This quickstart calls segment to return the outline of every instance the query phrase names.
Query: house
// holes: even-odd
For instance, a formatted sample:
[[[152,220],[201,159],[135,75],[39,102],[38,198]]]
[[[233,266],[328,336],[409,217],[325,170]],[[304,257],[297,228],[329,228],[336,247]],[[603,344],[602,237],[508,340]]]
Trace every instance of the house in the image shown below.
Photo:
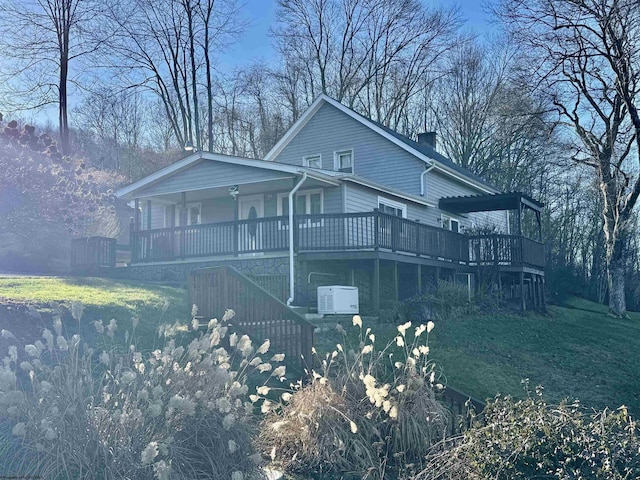
[[[359,289],[361,311],[377,311],[388,303],[414,295],[444,280],[462,282],[474,289],[489,277],[491,285],[498,285],[506,295],[536,306],[543,304],[544,252],[540,231],[541,203],[520,193],[501,193],[482,179],[435,152],[433,134],[424,134],[414,141],[360,115],[325,95],[319,97],[262,160],[197,152],[118,191],[117,196],[132,203],[135,212],[130,234],[131,262],[127,268],[129,277],[152,280],[183,280],[195,268],[230,264],[290,305],[315,306],[318,285],[356,285]],[[523,237],[523,219],[528,214],[537,228],[537,239]]]

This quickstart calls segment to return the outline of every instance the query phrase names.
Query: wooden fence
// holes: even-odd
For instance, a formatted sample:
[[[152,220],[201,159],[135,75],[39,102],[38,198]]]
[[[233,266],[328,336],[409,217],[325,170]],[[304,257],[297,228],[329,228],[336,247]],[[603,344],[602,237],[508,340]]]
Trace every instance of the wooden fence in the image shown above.
[[[75,271],[88,272],[97,271],[99,268],[112,267],[116,266],[116,260],[117,240],[113,238],[95,236],[93,237],[72,239],[71,244],[71,268]]]
[[[453,387],[447,386],[442,392],[437,395],[438,400],[445,405],[451,415],[448,426],[448,435],[456,435],[463,432],[469,428],[474,420],[481,417],[485,404],[482,402],[461,392]]]
[[[287,364],[301,371],[312,362],[312,354],[314,326],[301,316],[290,309],[287,305],[249,278],[230,267],[224,266],[196,270],[191,273],[189,283],[189,294],[190,302],[198,307],[199,314],[206,318],[221,318],[225,310],[231,308],[236,314],[231,323],[237,331],[248,334],[254,342],[261,342],[268,338],[271,343],[271,352],[285,354],[288,360]]]

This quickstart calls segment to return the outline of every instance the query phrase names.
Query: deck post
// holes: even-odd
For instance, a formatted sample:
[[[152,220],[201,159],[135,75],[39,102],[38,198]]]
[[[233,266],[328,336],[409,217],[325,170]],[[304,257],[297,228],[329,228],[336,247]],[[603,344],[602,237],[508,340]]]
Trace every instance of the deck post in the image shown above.
[[[546,306],[545,287],[545,281],[544,277],[541,277],[541,295],[542,307],[545,312],[547,308]]]
[[[417,264],[417,290],[418,288],[417,294],[420,295],[422,294],[422,266],[421,264]]]
[[[376,208],[374,208],[374,249],[378,250],[379,246],[379,235],[380,219],[379,210]]]
[[[396,302],[399,301],[399,278],[398,265],[398,261],[394,259],[393,265],[393,269],[394,275],[393,273],[394,287],[394,299]]]
[[[521,306],[521,311],[525,312],[526,308],[525,294],[524,285],[524,272],[520,272],[520,286]]]
[[[373,282],[373,290],[372,288],[373,300],[372,298],[374,312],[377,314],[380,308],[380,261],[377,257],[374,261]]]

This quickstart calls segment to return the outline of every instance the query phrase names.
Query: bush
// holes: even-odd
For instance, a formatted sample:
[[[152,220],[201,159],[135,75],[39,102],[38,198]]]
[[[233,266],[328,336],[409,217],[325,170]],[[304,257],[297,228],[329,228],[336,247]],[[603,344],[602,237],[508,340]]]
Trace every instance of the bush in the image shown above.
[[[415,296],[403,301],[400,307],[400,314],[402,318],[418,322],[424,322],[435,319],[443,320],[474,312],[474,306],[469,300],[469,295],[466,288],[454,283],[441,281],[436,290],[431,293],[427,293]]]
[[[398,335],[381,350],[375,350],[375,336],[369,328],[363,332],[360,316],[354,316],[354,323],[360,330],[357,352],[338,344],[335,350],[319,362],[322,367],[320,372],[312,371],[309,383],[283,395],[284,404],[272,410],[262,423],[257,440],[258,447],[287,471],[326,476],[333,474],[344,476],[347,472],[355,478],[396,479],[410,474],[422,466],[423,456],[429,447],[442,439],[447,425],[447,412],[434,398],[434,384],[437,380],[434,365],[429,361],[428,335],[433,327],[432,321],[409,331],[411,322],[398,326]]]
[[[417,480],[454,479],[488,479],[503,480],[541,478],[558,479],[569,479],[620,480],[640,477],[640,443],[638,426],[629,416],[624,406],[613,412],[607,410],[589,414],[585,413],[578,403],[562,403],[556,406],[549,406],[542,398],[541,389],[537,396],[516,402],[509,397],[499,397],[488,403],[484,411],[484,423],[476,425],[465,433],[459,444],[431,456],[430,466],[418,476]]]
[[[12,346],[0,372],[0,411],[13,420],[3,433],[5,445],[13,444],[16,448],[0,452],[0,472],[7,475],[31,475],[43,478],[88,478],[111,479],[227,478],[240,479],[255,472],[260,461],[259,455],[253,454],[251,436],[254,427],[253,404],[248,401],[247,376],[255,370],[277,377],[284,375],[284,365],[273,369],[271,363],[260,359],[269,349],[268,340],[255,351],[248,336],[227,335],[230,312],[220,321],[212,320],[203,328],[194,316],[192,341],[185,347],[176,345],[174,340],[165,341],[164,348],[142,355],[133,344],[123,352],[112,342],[118,323],[112,319],[106,326],[100,321],[93,322],[104,343],[112,347],[96,353],[84,343],[78,334],[65,339],[60,318],[55,316],[53,331],[45,329],[41,340],[24,347],[24,359],[19,359],[17,347]],[[82,314],[82,308],[76,304],[72,311],[77,320]],[[281,362],[283,355],[276,355],[272,360]],[[221,343],[226,342],[231,348],[224,348]]]

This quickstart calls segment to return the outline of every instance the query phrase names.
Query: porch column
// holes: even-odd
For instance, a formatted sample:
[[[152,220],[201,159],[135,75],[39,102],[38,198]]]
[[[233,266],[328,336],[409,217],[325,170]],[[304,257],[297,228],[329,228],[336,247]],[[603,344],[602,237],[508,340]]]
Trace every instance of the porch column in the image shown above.
[[[186,252],[186,227],[188,217],[187,214],[186,192],[182,192],[181,195],[180,225],[180,258],[184,260]]]
[[[422,293],[422,265],[418,263],[417,268],[417,286],[418,292],[417,290],[417,295],[421,295]]]
[[[517,233],[520,237],[522,234],[522,202],[519,202],[518,206],[517,215]]]
[[[147,200],[146,205],[146,227],[149,231],[151,229],[152,223],[151,204],[151,200]]]
[[[136,231],[140,230],[140,206],[139,199],[136,198],[134,201],[134,226]]]
[[[524,272],[520,272],[520,283],[521,303],[521,311],[525,312],[526,308],[525,296],[524,281]]]
[[[380,308],[380,261],[377,257],[374,261],[373,284],[372,292],[373,296],[372,300],[373,304],[374,313],[378,313]]]
[[[140,218],[139,199],[136,198],[134,201],[134,213],[131,219],[130,230],[130,240],[131,258],[132,262],[137,262],[141,258],[143,254],[142,249],[142,245],[138,245],[138,236],[134,233],[140,231]]]

